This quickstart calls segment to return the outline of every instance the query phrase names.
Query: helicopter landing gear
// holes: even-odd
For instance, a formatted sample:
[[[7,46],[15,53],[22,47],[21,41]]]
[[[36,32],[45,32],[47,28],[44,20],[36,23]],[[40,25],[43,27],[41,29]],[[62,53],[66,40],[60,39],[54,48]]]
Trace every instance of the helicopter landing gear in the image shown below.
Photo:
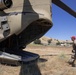
[[[39,57],[39,55],[38,54],[30,53],[32,52],[23,51],[16,53],[18,54],[13,54],[0,51],[0,63],[4,64],[13,65],[20,65],[22,63],[26,64],[25,63],[27,64],[31,62],[37,61]]]

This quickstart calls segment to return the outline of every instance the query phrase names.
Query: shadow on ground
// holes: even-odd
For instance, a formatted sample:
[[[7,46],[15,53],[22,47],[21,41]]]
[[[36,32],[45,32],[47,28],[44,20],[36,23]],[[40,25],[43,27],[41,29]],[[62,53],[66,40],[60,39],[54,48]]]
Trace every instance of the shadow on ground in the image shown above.
[[[40,69],[39,68],[36,62],[35,63],[25,64],[21,64],[20,74],[18,75],[41,75]]]
[[[39,58],[38,62],[45,62],[49,60],[43,58]]]

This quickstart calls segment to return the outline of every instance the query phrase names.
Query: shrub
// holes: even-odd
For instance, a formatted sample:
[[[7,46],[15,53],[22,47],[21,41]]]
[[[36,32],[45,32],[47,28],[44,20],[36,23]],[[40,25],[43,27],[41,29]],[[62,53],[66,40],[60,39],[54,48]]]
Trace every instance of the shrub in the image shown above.
[[[57,45],[61,45],[61,43],[59,41],[55,44]]]
[[[50,45],[50,44],[52,40],[53,39],[49,39],[48,41],[48,45]]]
[[[36,39],[34,42],[34,44],[41,44],[41,40],[40,39]]]

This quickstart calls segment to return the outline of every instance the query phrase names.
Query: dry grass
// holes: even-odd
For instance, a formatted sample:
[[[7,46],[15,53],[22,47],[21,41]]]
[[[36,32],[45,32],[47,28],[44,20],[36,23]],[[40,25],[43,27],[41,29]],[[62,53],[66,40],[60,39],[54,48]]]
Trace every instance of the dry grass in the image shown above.
[[[40,54],[40,58],[38,62],[39,63],[33,63],[26,65],[27,64],[23,65],[23,64],[20,66],[14,66],[0,65],[0,75],[9,75],[7,74],[12,75],[76,75],[76,68],[74,67],[70,67],[72,66],[67,63],[70,57],[71,52],[72,48],[70,47],[57,47],[43,46],[33,46],[35,45],[31,46],[30,45],[28,46],[27,46],[26,50],[28,50],[28,51]],[[57,55],[52,55],[55,54]]]

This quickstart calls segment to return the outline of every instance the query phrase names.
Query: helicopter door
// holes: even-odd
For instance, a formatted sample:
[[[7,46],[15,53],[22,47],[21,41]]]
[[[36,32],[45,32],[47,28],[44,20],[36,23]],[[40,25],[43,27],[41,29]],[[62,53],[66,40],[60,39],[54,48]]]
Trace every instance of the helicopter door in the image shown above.
[[[10,32],[10,27],[9,29],[8,21],[6,16],[2,16],[4,17],[0,17],[0,39],[1,39],[8,36]]]

